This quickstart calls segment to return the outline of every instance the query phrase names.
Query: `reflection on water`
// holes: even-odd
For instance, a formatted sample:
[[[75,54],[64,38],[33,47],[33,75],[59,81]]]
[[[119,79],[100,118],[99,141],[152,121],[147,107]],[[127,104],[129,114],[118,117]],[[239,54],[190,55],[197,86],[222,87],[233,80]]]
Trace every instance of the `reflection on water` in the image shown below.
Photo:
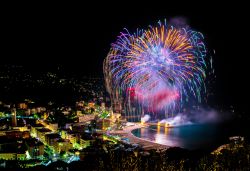
[[[218,145],[222,144],[221,143],[226,141],[228,136],[220,132],[219,128],[215,125],[187,125],[189,126],[184,126],[171,128],[167,128],[158,126],[152,126],[148,128],[145,128],[137,129],[131,132],[135,135],[135,136],[152,141],[153,141],[160,144],[164,144],[164,145],[180,147],[190,149],[195,149],[212,147]]]

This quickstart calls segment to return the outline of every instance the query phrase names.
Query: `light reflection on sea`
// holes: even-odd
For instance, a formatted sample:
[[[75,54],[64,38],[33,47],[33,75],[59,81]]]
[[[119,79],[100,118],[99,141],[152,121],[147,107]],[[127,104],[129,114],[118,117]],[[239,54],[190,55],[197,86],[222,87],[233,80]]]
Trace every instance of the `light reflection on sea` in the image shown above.
[[[224,142],[227,142],[228,137],[226,133],[221,132],[221,131],[217,125],[189,125],[185,126],[182,126],[170,128],[168,128],[157,126],[151,126],[148,128],[142,128],[134,130],[132,132],[135,136],[152,141],[157,143],[162,144],[173,147],[180,147],[188,149],[199,149],[206,148],[215,147],[219,145]]]

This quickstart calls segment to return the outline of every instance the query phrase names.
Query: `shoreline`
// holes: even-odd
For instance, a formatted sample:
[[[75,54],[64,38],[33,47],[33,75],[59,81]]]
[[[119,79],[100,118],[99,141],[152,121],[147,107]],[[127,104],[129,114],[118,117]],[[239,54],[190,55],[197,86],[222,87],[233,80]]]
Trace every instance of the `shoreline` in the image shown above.
[[[137,137],[134,135],[133,135],[132,131],[136,129],[142,128],[143,127],[147,127],[140,124],[134,123],[133,124],[135,125],[127,126],[122,130],[112,131],[111,130],[110,134],[122,136],[128,138],[130,143],[133,144],[137,144],[141,145],[144,150],[149,150],[153,149],[160,150],[166,150],[171,147],[166,145],[161,144],[148,140]]]

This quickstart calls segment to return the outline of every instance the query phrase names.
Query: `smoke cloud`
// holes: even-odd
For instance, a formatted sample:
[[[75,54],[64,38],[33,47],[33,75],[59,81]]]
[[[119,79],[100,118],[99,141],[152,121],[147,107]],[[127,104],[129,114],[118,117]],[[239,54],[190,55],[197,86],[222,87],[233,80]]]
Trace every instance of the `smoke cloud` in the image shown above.
[[[231,114],[229,113],[227,113],[219,112],[213,109],[207,109],[201,108],[199,109],[193,110],[177,114],[177,115],[172,118],[164,119],[159,122],[162,123],[167,123],[173,126],[179,126],[195,124],[201,124],[214,123],[218,123],[226,120],[230,118]]]
[[[150,120],[150,115],[146,114],[147,115],[144,115],[141,119],[142,122],[146,122]]]
[[[172,18],[171,18],[169,22],[170,25],[172,25],[177,28],[184,28],[189,29],[190,27],[189,28],[189,23],[187,19],[187,18],[180,16]]]

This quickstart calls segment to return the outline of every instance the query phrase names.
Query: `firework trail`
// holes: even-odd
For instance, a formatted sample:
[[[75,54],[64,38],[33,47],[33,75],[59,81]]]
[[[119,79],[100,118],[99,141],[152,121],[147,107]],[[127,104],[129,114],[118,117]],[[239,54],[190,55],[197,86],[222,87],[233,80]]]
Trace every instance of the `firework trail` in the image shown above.
[[[131,35],[127,29],[119,35],[115,43],[112,44],[110,51],[104,61],[104,73],[107,90],[113,98],[117,98],[124,99],[124,102],[131,101],[131,97],[141,105],[148,111],[155,112],[164,110],[167,113],[173,113],[182,106],[182,104],[188,101],[191,96],[201,102],[202,91],[205,90],[204,80],[206,77],[206,64],[205,60],[206,52],[206,48],[203,42],[204,36],[199,32],[197,32],[190,29],[180,28],[176,28],[166,23],[159,22],[157,26],[149,26],[148,29],[138,31]],[[133,89],[133,94],[129,90]]]

